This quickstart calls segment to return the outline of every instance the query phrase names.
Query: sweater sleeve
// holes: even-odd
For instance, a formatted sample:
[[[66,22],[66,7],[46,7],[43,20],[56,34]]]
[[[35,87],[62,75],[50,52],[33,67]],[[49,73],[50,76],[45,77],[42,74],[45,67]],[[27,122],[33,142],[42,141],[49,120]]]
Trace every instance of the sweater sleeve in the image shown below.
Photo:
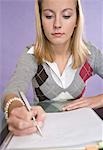
[[[90,44],[89,47],[90,53],[91,51],[90,61],[92,65],[94,73],[95,74],[99,75],[102,79],[103,77],[103,55],[102,51],[98,49],[93,45]]]
[[[18,90],[20,90],[24,92],[25,94],[27,90],[29,86],[29,85],[31,82],[33,77],[34,77],[37,67],[34,57],[34,55],[32,55],[28,53],[27,54],[28,48],[26,48],[23,53],[18,62],[16,66],[16,68],[14,72],[11,77],[10,81],[9,81],[7,86],[4,92],[3,97],[8,94],[11,93],[17,94],[18,96]]]
[[[99,50],[98,49],[97,54],[95,58],[95,70],[94,70],[96,74],[98,74],[102,79],[103,77],[103,53]]]

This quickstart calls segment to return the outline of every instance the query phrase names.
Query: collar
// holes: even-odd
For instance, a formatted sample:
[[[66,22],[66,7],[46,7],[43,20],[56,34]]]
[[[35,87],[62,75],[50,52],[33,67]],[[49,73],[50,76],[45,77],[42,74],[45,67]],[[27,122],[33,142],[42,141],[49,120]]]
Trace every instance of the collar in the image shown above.
[[[32,46],[28,51],[27,53],[30,54],[34,54],[34,46]]]

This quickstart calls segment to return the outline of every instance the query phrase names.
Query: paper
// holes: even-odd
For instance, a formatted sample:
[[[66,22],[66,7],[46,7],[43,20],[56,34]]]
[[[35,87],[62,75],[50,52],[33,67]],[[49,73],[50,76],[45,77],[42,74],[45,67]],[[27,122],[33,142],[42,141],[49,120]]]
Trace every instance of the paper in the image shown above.
[[[27,136],[17,137],[19,136],[14,136],[10,142],[7,148],[7,150],[11,150],[26,149],[30,150],[31,149],[35,150],[44,149],[48,149],[52,148],[57,149],[55,148],[72,147],[77,147],[84,146],[90,143],[92,143],[103,140],[102,134],[103,128],[103,123],[102,121],[92,109],[86,108],[80,108],[82,109],[73,110],[73,111],[54,113],[47,113],[47,116],[45,121],[44,126],[42,129],[43,137],[42,137],[38,134],[34,134]]]

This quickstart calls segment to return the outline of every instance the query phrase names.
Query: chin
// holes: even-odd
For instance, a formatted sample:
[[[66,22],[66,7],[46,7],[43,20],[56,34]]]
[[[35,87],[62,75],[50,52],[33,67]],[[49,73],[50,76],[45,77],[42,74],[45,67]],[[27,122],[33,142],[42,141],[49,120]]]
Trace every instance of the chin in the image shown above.
[[[52,42],[53,45],[57,46],[64,45],[66,43],[64,42]]]
[[[67,42],[62,39],[56,39],[58,40],[55,39],[51,41],[52,44],[57,45],[65,44]]]

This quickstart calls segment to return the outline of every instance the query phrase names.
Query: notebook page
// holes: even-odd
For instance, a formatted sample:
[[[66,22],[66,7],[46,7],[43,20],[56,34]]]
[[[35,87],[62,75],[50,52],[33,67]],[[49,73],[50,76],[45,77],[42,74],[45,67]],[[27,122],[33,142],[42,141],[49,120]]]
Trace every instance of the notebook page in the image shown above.
[[[102,140],[103,123],[102,121],[97,115],[94,111],[88,108],[82,108],[75,110],[66,112],[54,113],[47,113],[47,115],[44,126],[42,129],[43,137],[42,137],[38,134],[34,134],[27,136],[17,137],[19,136],[14,136],[7,148],[7,150],[11,149],[9,148],[16,149],[22,149],[20,148],[27,149],[36,149],[49,148],[54,147],[52,148],[61,147],[73,147],[86,145],[86,144]]]

